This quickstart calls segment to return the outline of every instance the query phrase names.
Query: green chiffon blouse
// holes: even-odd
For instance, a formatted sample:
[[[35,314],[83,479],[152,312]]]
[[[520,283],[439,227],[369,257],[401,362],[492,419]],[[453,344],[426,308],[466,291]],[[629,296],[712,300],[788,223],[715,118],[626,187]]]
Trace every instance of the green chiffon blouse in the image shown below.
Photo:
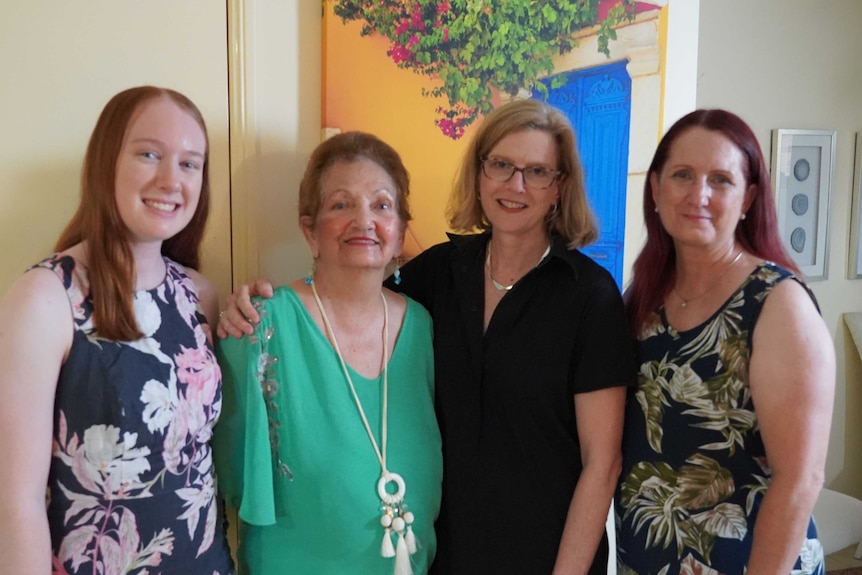
[[[309,573],[324,574],[360,573],[392,575],[395,560],[380,555],[384,532],[380,524],[381,503],[376,491],[381,469],[336,354],[292,288],[280,287],[271,299],[257,301],[262,319],[253,336],[221,341],[217,354],[223,373],[223,410],[215,432],[214,449],[219,485],[229,503],[238,509],[240,521],[239,563],[245,574]],[[422,306],[407,297],[407,309],[388,368],[388,432],[387,469],[402,476],[406,485],[405,503],[416,518],[412,526],[419,548],[411,557],[414,575],[426,574],[436,551],[434,523],[440,508],[442,473],[441,441],[434,410],[434,373],[431,318]],[[383,377],[366,379],[347,366],[378,446],[380,441]]]

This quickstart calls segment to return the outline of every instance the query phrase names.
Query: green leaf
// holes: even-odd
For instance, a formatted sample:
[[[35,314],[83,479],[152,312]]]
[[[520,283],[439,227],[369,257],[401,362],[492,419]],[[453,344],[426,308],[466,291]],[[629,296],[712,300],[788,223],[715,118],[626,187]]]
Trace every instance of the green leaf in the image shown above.
[[[734,492],[734,484],[733,477],[730,472],[722,467],[713,459],[701,454],[695,454],[686,461],[687,465],[681,467],[677,484],[679,495],[678,504],[684,508],[694,510],[714,506],[728,497]]]

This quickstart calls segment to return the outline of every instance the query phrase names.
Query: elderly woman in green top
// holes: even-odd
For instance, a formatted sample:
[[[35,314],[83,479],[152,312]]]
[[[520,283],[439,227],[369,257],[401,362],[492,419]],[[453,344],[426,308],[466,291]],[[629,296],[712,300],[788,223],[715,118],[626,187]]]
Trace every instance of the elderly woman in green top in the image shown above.
[[[396,151],[372,135],[356,132],[339,134],[320,145],[312,155],[300,185],[299,222],[315,261],[309,276],[277,289],[273,298],[256,303],[262,319],[251,336],[221,341],[220,358],[224,373],[224,411],[216,436],[216,458],[223,489],[241,518],[239,558],[247,573],[326,573],[401,574],[426,572],[436,552],[434,522],[439,512],[442,474],[441,442],[433,408],[434,386],[431,321],[427,310],[409,298],[381,287],[389,265],[400,255],[405,227],[410,218],[407,202],[409,177]]]

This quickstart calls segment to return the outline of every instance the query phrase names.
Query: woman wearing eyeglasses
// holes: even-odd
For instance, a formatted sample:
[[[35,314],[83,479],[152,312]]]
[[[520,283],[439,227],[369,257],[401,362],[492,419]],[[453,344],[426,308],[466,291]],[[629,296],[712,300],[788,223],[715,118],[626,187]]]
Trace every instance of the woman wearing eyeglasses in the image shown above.
[[[441,574],[606,573],[607,551],[604,526],[619,471],[625,386],[632,384],[637,370],[621,297],[611,275],[577,250],[597,238],[593,214],[588,206],[573,131],[564,114],[537,100],[518,100],[497,108],[484,119],[466,153],[447,210],[450,227],[463,233],[418,255],[401,269],[399,285],[391,277],[386,286],[409,295],[427,308],[433,318],[437,414],[444,443],[444,482],[441,514],[437,522],[438,552],[432,571]],[[232,298],[219,326],[220,335],[249,333],[258,318],[243,287]]]

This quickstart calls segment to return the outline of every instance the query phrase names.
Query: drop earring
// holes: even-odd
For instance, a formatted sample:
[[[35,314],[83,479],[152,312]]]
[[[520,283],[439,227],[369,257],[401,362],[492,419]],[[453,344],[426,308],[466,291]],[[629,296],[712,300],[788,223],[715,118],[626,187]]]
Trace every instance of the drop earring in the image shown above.
[[[314,282],[314,278],[316,262],[316,259],[313,259],[311,267],[308,273],[304,279],[306,285],[312,285]]]
[[[401,275],[400,264],[400,258],[396,258],[395,263],[395,268],[393,272],[393,276],[395,285],[400,285],[402,281]]]

